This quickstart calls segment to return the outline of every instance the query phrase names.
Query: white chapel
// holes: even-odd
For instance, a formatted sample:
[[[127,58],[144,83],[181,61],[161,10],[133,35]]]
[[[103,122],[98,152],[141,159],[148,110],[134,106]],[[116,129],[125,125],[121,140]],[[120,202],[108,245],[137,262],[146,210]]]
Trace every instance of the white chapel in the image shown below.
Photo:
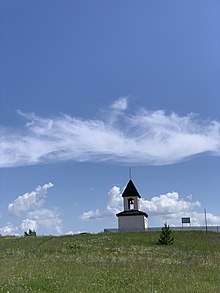
[[[148,217],[147,213],[140,211],[140,199],[141,197],[134,184],[132,180],[129,180],[129,181],[123,193],[122,194],[124,206],[124,211],[120,212],[116,215],[118,218],[118,227],[119,231],[134,230],[145,230],[148,226]]]

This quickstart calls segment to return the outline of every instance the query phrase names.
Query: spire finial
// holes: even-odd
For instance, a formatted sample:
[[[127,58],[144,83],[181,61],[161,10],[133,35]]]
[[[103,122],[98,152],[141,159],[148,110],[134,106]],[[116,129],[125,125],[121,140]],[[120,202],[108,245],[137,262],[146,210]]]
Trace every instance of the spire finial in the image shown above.
[[[129,167],[129,179],[131,180],[132,175],[131,171],[131,167]]]

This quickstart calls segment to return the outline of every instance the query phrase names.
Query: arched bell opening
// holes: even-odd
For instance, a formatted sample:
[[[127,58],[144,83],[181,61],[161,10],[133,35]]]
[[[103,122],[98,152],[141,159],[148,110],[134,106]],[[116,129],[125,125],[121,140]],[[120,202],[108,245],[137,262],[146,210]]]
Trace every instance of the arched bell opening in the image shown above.
[[[128,200],[128,207],[129,211],[130,209],[134,209],[135,207],[134,199],[130,198]]]

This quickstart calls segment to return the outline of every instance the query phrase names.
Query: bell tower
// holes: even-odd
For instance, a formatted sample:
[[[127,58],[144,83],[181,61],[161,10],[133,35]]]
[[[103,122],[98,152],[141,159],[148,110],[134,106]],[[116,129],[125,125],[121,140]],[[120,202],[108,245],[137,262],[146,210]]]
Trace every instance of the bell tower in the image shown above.
[[[140,211],[140,199],[141,197],[134,184],[132,180],[130,179],[122,195],[123,199],[124,207],[124,211],[121,212],[115,215],[118,217],[118,229],[121,230],[143,230],[147,228],[148,222],[148,215],[144,212]]]
[[[130,179],[122,195],[124,203],[124,210],[139,210],[140,208],[140,196],[134,184],[131,179]]]

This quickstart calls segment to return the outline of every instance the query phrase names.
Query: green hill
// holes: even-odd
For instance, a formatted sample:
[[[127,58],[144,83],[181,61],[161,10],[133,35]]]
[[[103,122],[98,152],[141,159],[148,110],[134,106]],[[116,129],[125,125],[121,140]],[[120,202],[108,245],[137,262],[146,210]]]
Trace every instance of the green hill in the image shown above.
[[[82,292],[109,292],[113,293],[134,292],[176,293],[211,292],[215,293],[220,292],[220,234],[208,232],[188,231],[174,231],[174,244],[169,246],[156,245],[160,232],[107,233],[65,236],[56,237],[52,236],[22,237],[0,237],[0,292],[14,293],[19,292],[57,292],[61,293]]]

